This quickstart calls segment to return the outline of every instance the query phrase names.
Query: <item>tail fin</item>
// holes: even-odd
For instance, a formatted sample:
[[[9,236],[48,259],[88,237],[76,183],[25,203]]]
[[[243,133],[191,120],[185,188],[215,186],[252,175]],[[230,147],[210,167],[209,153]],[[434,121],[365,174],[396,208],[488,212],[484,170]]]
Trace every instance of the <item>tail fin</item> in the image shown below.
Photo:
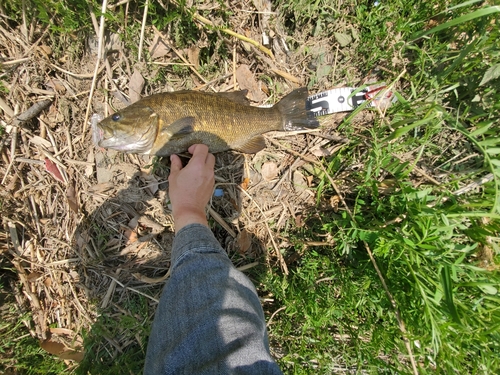
[[[308,97],[308,92],[307,88],[303,87],[293,91],[282,99],[275,105],[281,114],[283,119],[283,130],[289,131],[292,130],[298,130],[306,128],[315,128],[319,126],[319,121],[314,116],[313,112],[306,110],[306,101]]]

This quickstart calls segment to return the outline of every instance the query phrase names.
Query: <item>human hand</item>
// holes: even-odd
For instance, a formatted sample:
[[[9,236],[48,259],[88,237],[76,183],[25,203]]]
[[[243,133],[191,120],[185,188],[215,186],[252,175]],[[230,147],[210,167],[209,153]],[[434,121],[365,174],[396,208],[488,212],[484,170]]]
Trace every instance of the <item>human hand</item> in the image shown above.
[[[169,184],[169,195],[171,202],[176,234],[183,227],[189,224],[198,223],[208,226],[205,212],[205,208],[208,203],[213,192],[214,182],[214,169],[215,159],[214,155],[209,153],[207,145],[197,144],[191,146],[188,150],[193,156],[183,169],[181,159],[176,155],[171,155],[171,170],[168,178]]]

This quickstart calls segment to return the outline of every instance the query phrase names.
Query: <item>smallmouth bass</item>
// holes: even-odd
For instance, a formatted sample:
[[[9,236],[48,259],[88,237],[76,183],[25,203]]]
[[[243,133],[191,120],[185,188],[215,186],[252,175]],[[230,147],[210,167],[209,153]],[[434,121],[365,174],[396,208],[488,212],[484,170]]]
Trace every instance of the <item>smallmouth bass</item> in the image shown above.
[[[300,88],[293,91],[271,108],[251,107],[246,97],[246,90],[228,93],[209,93],[194,91],[182,91],[156,94],[142,99],[104,119],[94,127],[94,138],[99,146],[124,152],[164,156],[185,152],[192,144],[206,144],[212,153],[221,152],[231,149],[246,153],[256,153],[266,146],[262,134],[271,131],[283,131],[318,127],[319,123],[311,111],[306,111],[307,88]]]

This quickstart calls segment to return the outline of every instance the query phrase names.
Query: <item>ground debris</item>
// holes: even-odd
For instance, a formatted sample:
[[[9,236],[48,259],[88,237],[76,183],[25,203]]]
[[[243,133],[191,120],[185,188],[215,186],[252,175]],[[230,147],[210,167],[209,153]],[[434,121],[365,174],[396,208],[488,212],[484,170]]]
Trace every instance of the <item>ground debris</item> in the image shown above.
[[[20,26],[15,27],[0,19],[2,25],[11,35],[0,35],[2,57],[15,62],[7,66],[1,82],[9,92],[0,99],[0,108],[4,115],[1,125],[8,130],[0,145],[2,154],[0,197],[2,204],[2,229],[0,233],[0,252],[6,255],[16,270],[22,287],[17,296],[20,308],[33,313],[33,335],[43,341],[42,348],[62,358],[76,360],[81,358],[82,332],[90,330],[98,317],[98,308],[125,309],[120,303],[129,295],[139,294],[155,304],[169,270],[173,228],[167,192],[168,161],[98,149],[92,142],[90,133],[82,134],[83,120],[97,54],[97,40],[93,37],[61,39],[56,47],[50,35],[40,33],[39,46],[27,45]],[[146,44],[153,64],[139,66],[117,34],[106,33],[104,43],[105,54],[96,76],[96,90],[92,100],[93,111],[104,117],[145,95],[173,90],[198,89],[214,91],[249,90],[249,98],[256,103],[275,102],[299,84],[309,84],[307,64],[313,56],[303,56],[303,49],[289,50],[281,21],[269,18],[270,1],[253,2],[263,14],[240,11],[241,5],[236,6],[231,23],[234,32],[264,42],[263,36],[271,37],[280,48],[275,60],[257,47],[246,50],[238,38],[221,37],[214,49],[210,64],[221,69],[207,68],[208,32],[200,27],[200,37],[195,46],[177,50],[173,35],[148,28]],[[222,193],[212,198],[210,213],[212,227],[217,238],[227,250],[236,266],[244,268],[262,261],[288,269],[281,249],[276,243],[281,231],[298,223],[316,206],[314,189],[320,179],[309,172],[313,166],[312,160],[333,155],[343,143],[333,131],[340,117],[325,123],[319,132],[288,134],[282,139],[268,133],[268,147],[255,155],[243,155],[231,151],[216,156],[216,187]],[[232,53],[229,59],[221,53],[223,44]],[[329,52],[325,64],[333,65],[333,55]],[[309,85],[317,91],[325,81]],[[122,343],[110,338],[119,348]]]

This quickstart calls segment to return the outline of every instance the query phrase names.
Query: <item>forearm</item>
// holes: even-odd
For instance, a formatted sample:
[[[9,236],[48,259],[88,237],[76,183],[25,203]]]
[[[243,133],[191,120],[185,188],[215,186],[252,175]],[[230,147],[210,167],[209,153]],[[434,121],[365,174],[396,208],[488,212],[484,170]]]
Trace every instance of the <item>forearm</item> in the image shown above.
[[[145,374],[164,374],[231,373],[236,371],[240,373],[279,374],[280,370],[269,354],[266,328],[262,308],[254,287],[250,280],[235,268],[209,229],[203,225],[193,224],[180,229],[173,243],[171,277],[164,289],[156,315],[148,347]]]

